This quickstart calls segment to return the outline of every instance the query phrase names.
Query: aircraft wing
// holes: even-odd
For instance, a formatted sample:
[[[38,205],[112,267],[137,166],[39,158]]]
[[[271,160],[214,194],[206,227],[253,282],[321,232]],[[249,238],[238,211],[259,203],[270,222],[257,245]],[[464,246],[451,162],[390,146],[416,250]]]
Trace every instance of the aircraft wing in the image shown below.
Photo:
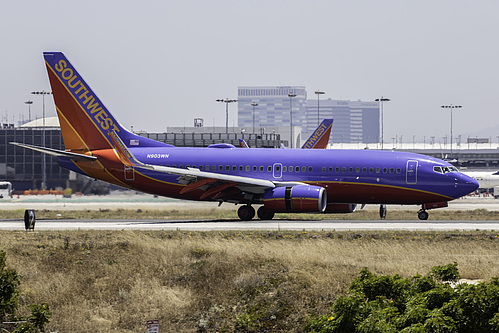
[[[93,161],[97,160],[97,157],[93,156],[75,153],[59,150],[51,148],[43,147],[28,144],[13,142],[9,143],[20,147],[29,149],[37,151],[43,153],[58,157],[66,157],[72,160],[79,161]]]
[[[178,175],[182,176],[190,180],[188,185],[182,193],[212,183],[219,181],[216,186],[221,191],[231,187],[237,187],[245,191],[257,193],[262,192],[266,189],[284,186],[303,185],[305,183],[297,182],[278,182],[262,179],[202,171],[196,168],[189,168],[185,169],[148,164],[143,163],[137,160],[124,144],[116,133],[113,131],[110,136],[120,161],[125,165],[129,167],[137,167],[155,171]]]

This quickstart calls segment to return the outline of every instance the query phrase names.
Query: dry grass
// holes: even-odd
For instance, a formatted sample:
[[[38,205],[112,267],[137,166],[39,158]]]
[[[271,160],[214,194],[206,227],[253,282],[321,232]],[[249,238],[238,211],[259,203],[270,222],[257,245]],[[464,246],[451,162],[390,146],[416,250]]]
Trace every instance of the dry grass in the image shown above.
[[[1,231],[0,236],[0,249],[7,251],[7,265],[22,274],[21,296],[24,312],[27,304],[48,302],[54,315],[48,327],[49,331],[66,332],[143,332],[147,319],[159,319],[161,332],[233,332],[243,328],[248,331],[263,328],[272,331],[301,331],[305,320],[309,314],[327,313],[332,302],[347,289],[352,278],[364,267],[378,274],[400,274],[404,276],[427,273],[432,266],[458,262],[461,277],[471,279],[488,279],[499,274],[499,232],[372,232],[368,233],[288,232],[168,232],[104,231],[26,232]]]

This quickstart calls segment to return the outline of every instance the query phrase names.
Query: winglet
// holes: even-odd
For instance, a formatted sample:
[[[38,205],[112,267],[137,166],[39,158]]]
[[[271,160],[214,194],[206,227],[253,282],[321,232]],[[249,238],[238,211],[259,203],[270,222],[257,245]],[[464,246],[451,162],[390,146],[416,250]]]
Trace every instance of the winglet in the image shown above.
[[[324,119],[323,121],[312,134],[305,143],[302,147],[302,149],[325,149],[329,141],[331,131],[333,122],[333,119]]]

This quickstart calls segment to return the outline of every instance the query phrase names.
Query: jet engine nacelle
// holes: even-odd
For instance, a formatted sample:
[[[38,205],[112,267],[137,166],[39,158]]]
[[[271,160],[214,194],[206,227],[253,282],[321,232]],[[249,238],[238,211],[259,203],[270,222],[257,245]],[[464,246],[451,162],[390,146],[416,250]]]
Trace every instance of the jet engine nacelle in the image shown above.
[[[264,206],[266,211],[271,212],[324,212],[327,204],[327,193],[323,187],[310,185],[297,185],[295,186],[279,187],[267,190],[264,195]]]
[[[353,213],[356,209],[357,205],[355,204],[345,204],[333,203],[329,203],[331,204],[327,204],[327,206],[324,212],[327,213]]]

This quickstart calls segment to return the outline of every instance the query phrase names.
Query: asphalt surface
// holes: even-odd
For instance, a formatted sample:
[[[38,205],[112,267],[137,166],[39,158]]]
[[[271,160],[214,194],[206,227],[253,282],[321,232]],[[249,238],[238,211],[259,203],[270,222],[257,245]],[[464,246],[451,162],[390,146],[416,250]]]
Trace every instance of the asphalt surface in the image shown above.
[[[35,220],[35,230],[155,230],[180,230],[203,231],[242,230],[334,230],[338,231],[349,230],[430,230],[441,231],[464,230],[499,230],[499,221],[458,221],[454,220],[424,221],[406,221],[392,220],[388,221],[372,220],[352,220],[348,221],[328,220],[307,221],[295,220],[279,220],[263,221],[257,220],[246,222],[235,220],[231,221],[201,220],[94,220],[62,220]],[[25,230],[24,220],[0,220],[0,230]]]
[[[197,230],[201,231],[218,230],[367,230],[499,230],[499,221],[465,221],[447,220],[432,221],[430,212],[430,220],[425,221],[413,220],[409,221],[405,220],[312,220],[278,220],[264,221],[256,220],[245,222],[238,220],[131,220],[97,220],[81,219],[35,220],[35,230],[182,230]],[[22,196],[18,198],[0,200],[0,210],[19,209],[79,210],[84,209],[116,209],[120,208],[131,209],[176,209],[213,208],[217,207],[217,203],[203,202],[191,202],[157,197],[141,194],[128,193],[101,197],[95,196],[66,198],[51,196]],[[450,202],[447,210],[464,210],[485,209],[491,211],[499,211],[499,201],[489,197],[468,197]],[[5,220],[0,218],[0,230],[24,230],[24,222],[21,217],[17,220]],[[414,206],[403,206],[389,205],[387,210],[414,210],[415,215],[418,207]],[[226,209],[235,210],[236,206],[229,204],[225,204],[216,209]],[[365,209],[379,209],[378,205],[367,205]]]

